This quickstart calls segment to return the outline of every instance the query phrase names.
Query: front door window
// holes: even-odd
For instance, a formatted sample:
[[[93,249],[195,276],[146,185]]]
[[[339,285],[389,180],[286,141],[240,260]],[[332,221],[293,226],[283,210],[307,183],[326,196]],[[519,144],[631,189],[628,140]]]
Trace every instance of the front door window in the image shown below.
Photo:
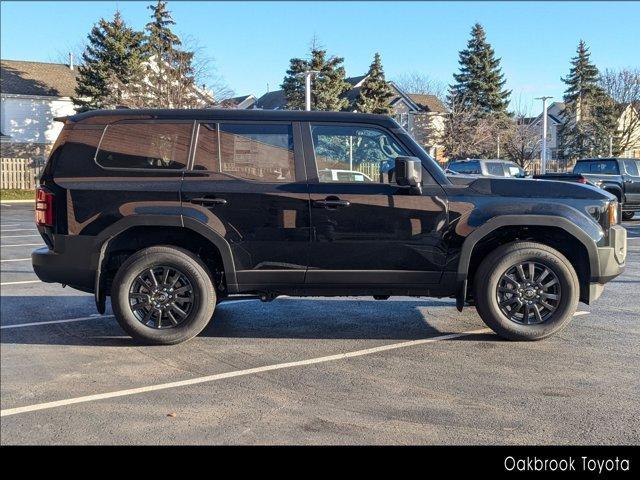
[[[395,157],[408,154],[388,133],[376,128],[351,126],[337,126],[317,125],[312,127],[312,134],[320,183],[395,183],[394,175]]]

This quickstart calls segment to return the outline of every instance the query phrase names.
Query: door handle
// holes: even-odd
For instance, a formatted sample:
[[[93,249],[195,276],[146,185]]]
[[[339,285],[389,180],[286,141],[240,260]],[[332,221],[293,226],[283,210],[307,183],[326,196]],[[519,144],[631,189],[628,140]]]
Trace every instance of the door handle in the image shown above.
[[[201,197],[199,198],[194,198],[190,200],[189,199],[190,203],[202,205],[225,205],[228,203],[226,199],[220,198],[211,198]]]
[[[323,200],[317,200],[313,201],[313,206],[317,208],[334,209],[350,206],[350,202],[346,200],[342,200],[337,197],[328,197]]]

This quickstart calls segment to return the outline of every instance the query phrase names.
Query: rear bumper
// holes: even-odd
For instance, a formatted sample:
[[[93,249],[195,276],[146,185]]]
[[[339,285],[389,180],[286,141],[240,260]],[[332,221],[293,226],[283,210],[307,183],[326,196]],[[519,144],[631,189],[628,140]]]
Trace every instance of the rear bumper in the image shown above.
[[[80,237],[56,236],[55,243],[57,249],[51,250],[45,246],[33,251],[31,257],[34,271],[41,281],[51,283],[59,283],[70,286],[79,290],[92,293],[95,288],[95,276],[97,261],[94,257],[93,250],[93,239]]]
[[[596,276],[592,275],[592,279],[589,290],[589,300],[593,301],[600,297],[605,284],[624,272],[626,266],[627,246],[627,232],[625,228],[620,225],[616,225],[610,228],[608,246],[598,248],[598,257],[599,271]]]

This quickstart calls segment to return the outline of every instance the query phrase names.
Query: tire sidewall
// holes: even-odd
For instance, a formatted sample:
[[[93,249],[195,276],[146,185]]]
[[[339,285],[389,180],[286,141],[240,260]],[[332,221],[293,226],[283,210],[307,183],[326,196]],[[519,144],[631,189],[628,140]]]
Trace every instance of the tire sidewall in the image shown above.
[[[479,313],[487,325],[503,337],[514,340],[537,340],[548,337],[563,328],[573,316],[576,310],[579,294],[579,284],[576,274],[568,260],[556,252],[549,249],[540,249],[529,247],[522,247],[506,252],[501,249],[492,253],[485,261],[479,270],[476,279],[475,289],[477,296],[476,300]],[[498,304],[497,293],[498,283],[501,277],[508,269],[517,264],[525,261],[534,261],[551,269],[558,278],[561,289],[561,299],[557,309],[550,318],[543,323],[529,325],[519,324],[509,319],[501,310]]]
[[[205,328],[212,316],[216,303],[216,295],[207,269],[199,260],[188,252],[176,248],[164,247],[152,247],[139,252],[130,257],[119,269],[113,281],[111,301],[116,318],[123,329],[136,340],[148,344],[173,344],[182,342],[195,336]],[[129,303],[129,293],[131,285],[137,276],[147,269],[160,265],[165,265],[179,270],[187,276],[194,290],[194,304],[191,311],[185,320],[175,327],[163,329],[156,329],[142,324],[131,310]]]

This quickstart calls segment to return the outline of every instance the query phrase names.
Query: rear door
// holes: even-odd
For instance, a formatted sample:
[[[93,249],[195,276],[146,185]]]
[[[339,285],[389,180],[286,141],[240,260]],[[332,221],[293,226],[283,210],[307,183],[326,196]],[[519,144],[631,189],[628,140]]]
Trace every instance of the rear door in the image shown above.
[[[303,284],[307,261],[307,253],[310,236],[309,201],[299,137],[299,125],[289,122],[199,122],[195,136],[192,168],[185,172],[182,188],[183,211],[185,216],[197,220],[216,232],[230,244],[240,291],[257,290],[267,286]]]
[[[311,203],[311,221],[313,229],[306,283],[315,286],[352,285],[427,285],[439,282],[446,257],[442,236],[446,223],[446,200],[441,188],[423,168],[424,181],[423,195],[412,195],[408,189],[396,185],[394,177],[394,158],[400,155],[410,155],[409,151],[387,130],[377,126],[318,123],[309,125],[303,129],[305,136],[305,155]]]

